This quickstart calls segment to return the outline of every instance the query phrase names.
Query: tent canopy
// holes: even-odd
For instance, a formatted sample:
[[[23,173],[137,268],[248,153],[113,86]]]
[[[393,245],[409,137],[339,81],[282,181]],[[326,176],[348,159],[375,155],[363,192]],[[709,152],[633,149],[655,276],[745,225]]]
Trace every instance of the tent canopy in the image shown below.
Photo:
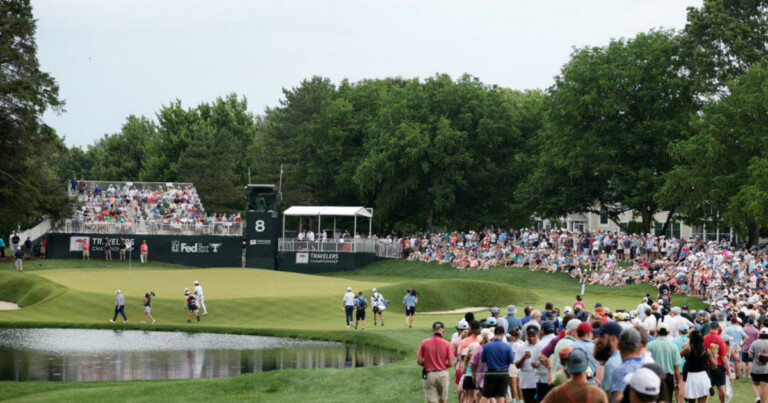
[[[357,216],[370,218],[372,217],[372,213],[363,207],[352,207],[330,206],[292,206],[283,212],[283,216]]]

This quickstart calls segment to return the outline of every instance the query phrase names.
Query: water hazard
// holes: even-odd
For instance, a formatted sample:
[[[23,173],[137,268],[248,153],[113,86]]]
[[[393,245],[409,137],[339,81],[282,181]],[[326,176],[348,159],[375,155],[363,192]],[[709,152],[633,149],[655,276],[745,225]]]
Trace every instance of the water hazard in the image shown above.
[[[0,380],[24,381],[33,380],[66,381],[145,380],[230,377],[242,374],[293,368],[350,368],[383,365],[400,359],[399,354],[375,348],[331,342],[300,340],[274,337],[166,332],[60,329],[0,329]]]

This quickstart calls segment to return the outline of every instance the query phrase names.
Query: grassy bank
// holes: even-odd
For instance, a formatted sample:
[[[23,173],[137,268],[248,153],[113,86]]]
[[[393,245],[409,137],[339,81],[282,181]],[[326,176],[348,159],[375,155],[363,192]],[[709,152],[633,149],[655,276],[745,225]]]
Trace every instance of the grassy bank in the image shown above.
[[[455,309],[470,306],[542,305],[544,301],[551,300],[561,307],[570,304],[581,286],[566,276],[506,268],[460,273],[445,266],[401,261],[380,262],[354,272],[314,276],[259,270],[225,269],[183,270],[173,265],[135,266],[129,275],[126,265],[118,262],[38,261],[19,275],[6,266],[0,272],[0,299],[26,303],[24,310],[0,312],[0,327],[70,327],[112,329],[145,329],[266,335],[328,340],[382,347],[404,354],[404,361],[380,367],[353,369],[288,370],[238,376],[232,378],[187,380],[62,383],[56,382],[0,382],[0,400],[23,401],[145,401],[149,399],[239,401],[304,401],[333,402],[355,400],[390,402],[423,402],[418,366],[414,364],[415,350],[422,339],[428,337],[432,320],[443,320],[451,327],[462,315],[417,315],[414,329],[404,329],[400,303],[405,289],[412,286],[421,293],[419,311]],[[341,305],[341,297],[349,284],[369,295],[375,285],[392,303],[385,313],[386,327],[373,327],[369,322],[366,332],[346,330]],[[634,308],[646,292],[654,293],[651,286],[636,285],[612,288],[587,286],[585,300],[588,305],[598,301],[612,308]],[[210,314],[200,323],[187,324],[180,291],[194,280],[200,280],[206,289],[206,301]],[[154,313],[158,320],[157,326],[139,324],[141,295],[158,282]],[[129,323],[110,324],[114,292],[118,286],[126,291]],[[738,402],[752,402],[750,385],[743,380],[737,384]],[[700,302],[676,297],[674,302],[701,306]]]

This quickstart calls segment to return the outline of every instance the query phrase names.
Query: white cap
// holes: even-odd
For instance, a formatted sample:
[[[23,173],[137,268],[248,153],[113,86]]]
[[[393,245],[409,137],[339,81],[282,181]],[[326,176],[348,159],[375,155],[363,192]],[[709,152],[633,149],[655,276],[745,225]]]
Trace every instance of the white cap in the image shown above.
[[[578,327],[582,322],[581,320],[577,319],[574,318],[569,320],[566,326],[566,331],[576,330]]]
[[[632,389],[639,393],[646,395],[654,396],[660,394],[661,381],[657,374],[649,368],[642,367],[633,373],[625,376],[624,381],[628,383]]]
[[[463,318],[458,322],[457,329],[462,330],[468,329],[469,327],[469,325],[467,321]]]
[[[768,328],[763,328],[760,330],[760,334],[763,335],[763,334],[768,335]]]
[[[659,331],[663,329],[665,330],[668,335],[670,331],[670,328],[668,324],[664,322],[657,324],[657,330]]]
[[[120,294],[122,292],[121,289],[117,289],[116,292],[118,294]]]
[[[189,288],[185,288],[184,291],[187,292],[189,291]]]
[[[572,313],[572,307],[570,306],[566,306],[564,309],[564,314],[568,314]]]
[[[199,283],[196,279],[194,282],[195,285],[199,285]]]
[[[348,292],[352,291],[352,287],[348,287],[347,290]]]
[[[372,291],[373,292],[377,292],[377,288],[373,288]]]

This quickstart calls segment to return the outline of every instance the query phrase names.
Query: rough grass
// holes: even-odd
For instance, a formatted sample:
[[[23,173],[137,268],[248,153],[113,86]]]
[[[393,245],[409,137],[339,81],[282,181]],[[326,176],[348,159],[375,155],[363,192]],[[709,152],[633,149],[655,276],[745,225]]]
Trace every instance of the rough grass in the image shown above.
[[[548,299],[560,306],[570,305],[581,286],[567,276],[507,268],[470,272],[458,272],[446,266],[400,261],[379,262],[358,271],[319,276],[307,276],[273,271],[230,269],[201,270],[200,276],[210,273],[213,278],[193,277],[194,270],[181,270],[175,265],[153,265],[141,267],[127,279],[136,283],[126,286],[129,324],[110,324],[115,286],[108,283],[101,292],[92,285],[71,284],[90,291],[68,288],[42,277],[62,279],[69,264],[97,278],[108,279],[127,269],[123,262],[37,261],[31,273],[16,274],[10,266],[0,270],[0,300],[26,301],[24,310],[0,312],[0,326],[29,327],[78,327],[108,329],[148,329],[151,325],[141,325],[137,307],[144,292],[149,290],[144,281],[156,272],[173,282],[155,301],[156,331],[202,331],[312,338],[378,346],[404,354],[404,361],[380,367],[340,370],[330,369],[277,371],[218,379],[153,381],[61,383],[55,382],[0,382],[0,400],[21,401],[190,401],[304,401],[333,402],[357,400],[383,402],[423,402],[419,368],[415,364],[415,351],[420,341],[429,336],[431,322],[441,320],[451,327],[462,315],[418,315],[418,311],[455,309],[470,306],[485,306],[534,303],[538,308]],[[386,327],[372,327],[369,319],[366,332],[346,330],[341,305],[342,295],[349,284],[359,284],[367,297],[374,285],[392,302],[385,314]],[[612,308],[634,308],[645,293],[654,291],[651,286],[636,285],[625,287],[587,287],[585,298],[587,305],[599,301]],[[200,324],[187,324],[180,290],[196,279],[204,283],[209,314]],[[415,287],[421,294],[414,329],[405,329],[400,305],[405,288]],[[737,396],[733,402],[752,402],[750,383],[743,378],[736,384]],[[297,290],[296,278],[305,278],[309,285],[308,296],[282,295],[275,290]],[[245,286],[253,294],[218,295],[218,282],[233,287]],[[699,301],[674,296],[675,304],[686,302],[696,308],[702,306]],[[451,400],[455,401],[455,389],[451,389]],[[82,281],[89,283],[88,276],[81,276]],[[265,289],[264,293],[255,292],[258,287]]]

